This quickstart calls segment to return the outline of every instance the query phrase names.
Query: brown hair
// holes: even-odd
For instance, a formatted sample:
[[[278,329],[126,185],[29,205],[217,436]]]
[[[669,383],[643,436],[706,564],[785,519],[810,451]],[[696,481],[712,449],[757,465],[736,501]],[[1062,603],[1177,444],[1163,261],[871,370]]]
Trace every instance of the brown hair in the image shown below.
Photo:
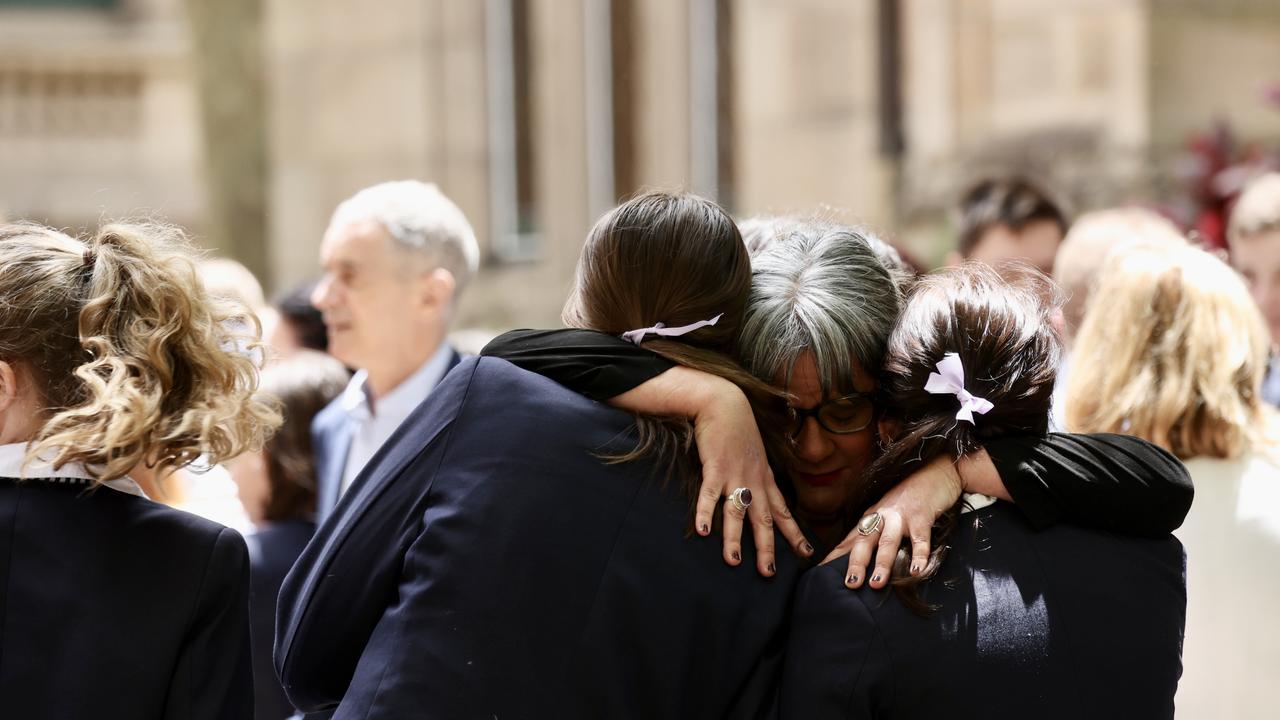
[[[1051,282],[1041,273],[1023,264],[1004,264],[995,269],[981,263],[968,263],[923,277],[910,294],[904,312],[890,337],[880,384],[886,418],[898,422],[898,436],[867,470],[865,486],[851,505],[850,518],[857,517],[885,491],[933,459],[945,454],[957,460],[994,438],[1019,434],[1043,434],[1048,428],[1050,406],[1061,344],[1050,318],[1059,300]],[[936,573],[946,555],[946,540],[957,524],[959,505],[943,515],[934,527],[931,559],[922,573],[913,577],[908,574],[909,550],[899,551],[893,574],[895,588],[907,607],[922,613],[930,609],[918,598],[918,585]],[[964,369],[965,390],[994,404],[987,414],[975,414],[973,423],[956,419],[959,403],[953,394],[931,394],[924,389],[929,376],[947,353],[957,353]]]
[[[569,326],[596,330],[615,335],[661,323],[673,327],[721,316],[717,323],[675,338],[645,337],[642,347],[681,365],[726,378],[740,387],[751,401],[761,430],[782,426],[772,414],[781,411],[781,392],[746,372],[728,356],[740,328],[751,285],[751,267],[747,250],[732,219],[716,203],[688,193],[646,192],[622,204],[603,216],[590,231],[577,267],[575,286],[562,316]],[[696,493],[699,473],[692,451],[693,431],[686,419],[638,416],[639,443],[633,451],[612,459],[624,462],[648,455],[659,457],[662,465],[680,475],[685,492]],[[766,435],[767,444],[773,446],[778,439]]]
[[[957,251],[964,257],[969,257],[986,230],[1003,224],[1016,232],[1034,221],[1048,220],[1056,223],[1063,234],[1067,232],[1067,216],[1041,187],[1024,178],[1012,177],[984,180],[971,187],[962,197],[959,208],[959,225]]]
[[[186,466],[204,454],[214,464],[260,445],[280,421],[273,404],[253,397],[257,383],[257,320],[245,307],[208,296],[198,278],[192,254],[180,229],[154,223],[107,225],[85,242],[32,223],[0,226],[0,355],[29,376],[40,398],[43,423],[32,442],[29,457],[48,459],[55,468],[69,462],[83,463],[101,482],[119,478],[144,461],[163,470]]]
[[[343,391],[350,376],[341,362],[326,354],[312,350],[301,350],[293,355],[268,366],[262,373],[260,391],[279,400],[283,409],[284,421],[280,429],[266,444],[263,452],[270,492],[262,517],[268,521],[281,521],[305,516],[313,510],[316,492],[314,455],[312,446],[311,423],[316,414]]]
[[[1152,441],[1183,459],[1200,456],[1232,458],[1255,445],[1274,429],[1260,396],[1270,341],[1268,330],[1242,279],[1213,254],[1187,245],[1181,248],[1132,247],[1112,254],[1103,269],[1095,295],[1106,300],[1105,312],[1088,312],[1078,335],[1067,393],[1066,419],[1073,432],[1122,432]]]

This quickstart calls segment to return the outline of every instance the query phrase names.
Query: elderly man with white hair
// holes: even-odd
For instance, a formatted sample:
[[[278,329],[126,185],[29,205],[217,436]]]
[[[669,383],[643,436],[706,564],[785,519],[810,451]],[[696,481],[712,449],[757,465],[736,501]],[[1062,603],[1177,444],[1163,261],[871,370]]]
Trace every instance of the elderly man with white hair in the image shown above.
[[[399,180],[367,187],[337,207],[321,244],[322,277],[311,298],[321,312],[329,333],[329,352],[357,371],[344,393],[317,415],[312,427],[317,465],[317,522],[323,522],[369,459],[460,359],[445,339],[459,294],[478,267],[479,251],[473,230],[461,210],[433,184]]]

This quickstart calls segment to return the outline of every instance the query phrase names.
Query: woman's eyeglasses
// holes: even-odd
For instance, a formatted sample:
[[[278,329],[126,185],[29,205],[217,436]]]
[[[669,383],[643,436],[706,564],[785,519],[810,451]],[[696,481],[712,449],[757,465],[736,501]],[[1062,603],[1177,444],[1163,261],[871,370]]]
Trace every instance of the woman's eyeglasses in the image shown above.
[[[807,418],[813,417],[824,430],[834,434],[849,434],[858,432],[867,428],[874,418],[874,406],[869,394],[853,393],[841,397],[825,401],[812,408],[799,408],[788,406],[790,421],[789,433],[792,438],[798,437]]]

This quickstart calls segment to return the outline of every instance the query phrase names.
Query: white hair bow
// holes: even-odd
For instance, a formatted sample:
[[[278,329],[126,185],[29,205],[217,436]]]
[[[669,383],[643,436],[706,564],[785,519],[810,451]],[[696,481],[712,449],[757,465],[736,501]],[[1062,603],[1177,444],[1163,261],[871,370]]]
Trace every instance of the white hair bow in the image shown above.
[[[680,336],[703,327],[715,325],[723,315],[722,313],[710,319],[696,322],[691,324],[668,329],[663,323],[657,323],[655,326],[627,331],[622,334],[621,338],[639,346],[647,333],[667,337]]]
[[[960,402],[960,408],[955,417],[975,425],[973,413],[986,414],[995,406],[984,398],[976,397],[964,389],[964,369],[961,361],[956,353],[946,353],[941,361],[936,366],[938,372],[930,374],[924,389],[931,394],[954,394]]]

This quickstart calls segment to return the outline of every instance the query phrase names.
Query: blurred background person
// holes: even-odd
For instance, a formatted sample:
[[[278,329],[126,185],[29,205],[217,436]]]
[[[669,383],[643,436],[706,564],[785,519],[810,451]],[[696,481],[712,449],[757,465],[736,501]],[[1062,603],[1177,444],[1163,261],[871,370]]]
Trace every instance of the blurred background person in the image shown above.
[[[279,357],[287,357],[300,350],[328,351],[328,333],[321,312],[312,304],[311,299],[318,281],[303,282],[275,299],[273,306],[279,320],[270,336],[264,332],[264,338]]]
[[[1180,246],[1187,244],[1184,236],[1172,222],[1152,210],[1138,207],[1127,207],[1093,211],[1082,215],[1075,220],[1058,249],[1053,268],[1053,278],[1066,296],[1062,309],[1062,322],[1061,332],[1064,343],[1064,354],[1058,370],[1052,408],[1054,427],[1065,428],[1066,389],[1070,375],[1072,350],[1076,333],[1082,323],[1099,274],[1112,250],[1133,244]]]
[[[388,182],[365,188],[338,206],[322,241],[321,257],[324,273],[312,293],[312,304],[321,311],[328,332],[329,352],[341,362],[358,370],[342,394],[316,416],[314,424],[317,484],[317,522],[322,522],[373,454],[459,360],[459,354],[445,342],[456,300],[479,265],[479,250],[473,230],[461,211],[434,185],[411,180]]]
[[[1076,340],[1075,366],[1068,389],[1067,422],[1072,431],[1126,432],[1160,445],[1184,460],[1195,484],[1195,499],[1184,526],[1176,532],[1186,547],[1188,603],[1183,673],[1176,701],[1180,718],[1270,718],[1276,715],[1273,680],[1280,675],[1280,576],[1273,570],[1280,562],[1280,440],[1275,412],[1259,396],[1271,336],[1242,279],[1214,254],[1189,247],[1131,247],[1112,254],[1094,292],[1107,303],[1089,310]]]
[[[231,300],[242,304],[262,319],[261,313],[269,309],[261,283],[248,268],[236,260],[220,257],[201,258],[198,264],[200,278],[210,296]]]
[[[967,260],[975,260],[994,266],[1004,261],[1019,260],[1032,264],[1046,274],[1052,273],[1055,256],[1069,225],[1066,214],[1041,187],[1020,176],[981,180],[963,193],[958,208],[957,248],[948,255],[947,264],[954,265]]]
[[[342,392],[350,377],[342,364],[332,357],[314,350],[300,350],[264,369],[259,388],[262,394],[280,400],[285,423],[260,451],[245,452],[226,463],[255,529],[245,537],[248,547],[250,567],[250,619],[252,638],[256,719],[261,720],[280,720],[294,713],[277,679],[272,661],[276,600],[282,581],[314,532],[315,470],[310,426],[315,414]]]
[[[1228,226],[1228,239],[1231,264],[1244,277],[1269,329],[1272,347],[1272,353],[1262,391],[1263,398],[1272,405],[1280,405],[1280,356],[1275,352],[1280,339],[1280,173],[1272,172],[1257,178],[1248,185],[1232,210]]]
[[[181,231],[166,226],[114,224],[84,242],[35,224],[0,227],[0,477],[0,536],[4,537],[0,574],[5,590],[0,608],[0,695],[6,717],[185,718],[252,718],[252,694],[248,616],[248,566],[244,542],[236,531],[151,501],[128,473],[145,463],[164,473],[204,457],[215,463],[259,446],[280,421],[274,406],[256,397],[257,366],[236,348],[257,341],[238,332],[254,325],[247,309],[206,294]]]

